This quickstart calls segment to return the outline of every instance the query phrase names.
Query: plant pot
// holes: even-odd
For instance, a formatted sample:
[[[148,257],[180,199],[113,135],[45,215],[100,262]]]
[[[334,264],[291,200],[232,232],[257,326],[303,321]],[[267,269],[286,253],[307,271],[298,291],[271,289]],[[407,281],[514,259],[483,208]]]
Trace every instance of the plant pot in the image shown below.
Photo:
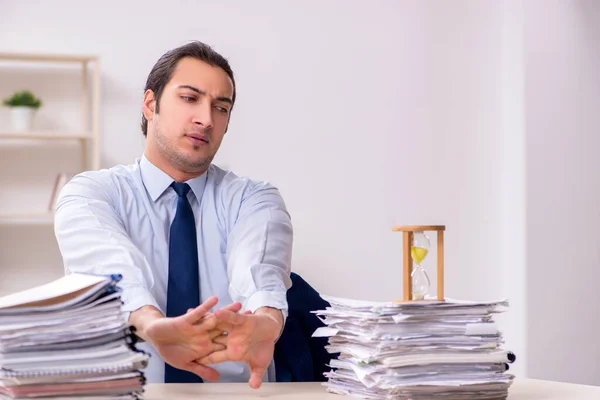
[[[12,123],[13,129],[17,132],[26,132],[32,130],[33,121],[36,109],[31,107],[21,106],[11,107],[11,111]]]

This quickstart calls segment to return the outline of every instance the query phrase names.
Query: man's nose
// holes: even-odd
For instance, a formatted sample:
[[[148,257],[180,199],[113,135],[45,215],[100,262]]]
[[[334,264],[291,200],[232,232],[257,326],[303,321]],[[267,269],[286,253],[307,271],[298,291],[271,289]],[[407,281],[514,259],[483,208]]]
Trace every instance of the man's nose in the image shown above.
[[[202,126],[205,130],[206,129],[212,128],[213,124],[212,115],[212,106],[209,104],[202,103],[198,105],[198,106],[194,115],[193,122],[196,125]]]

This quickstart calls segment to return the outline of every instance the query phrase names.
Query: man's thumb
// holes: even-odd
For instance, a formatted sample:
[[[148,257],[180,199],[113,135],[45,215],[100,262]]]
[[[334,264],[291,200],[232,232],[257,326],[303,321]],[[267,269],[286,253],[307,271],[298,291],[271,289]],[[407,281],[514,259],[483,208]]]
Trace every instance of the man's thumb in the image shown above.
[[[219,380],[220,376],[219,372],[214,369],[196,362],[191,362],[189,366],[189,370],[199,376],[205,380],[207,380],[215,382]]]
[[[249,386],[254,389],[259,389],[262,383],[262,379],[266,371],[266,368],[260,367],[255,367],[251,368],[251,374],[249,382]]]

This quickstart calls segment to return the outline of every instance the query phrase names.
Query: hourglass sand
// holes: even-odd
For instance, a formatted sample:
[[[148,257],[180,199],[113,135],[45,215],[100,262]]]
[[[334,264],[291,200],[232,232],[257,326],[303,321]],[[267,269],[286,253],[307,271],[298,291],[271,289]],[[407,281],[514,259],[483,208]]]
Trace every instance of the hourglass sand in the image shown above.
[[[423,300],[428,293],[430,285],[429,277],[426,271],[422,265],[423,260],[425,259],[429,251],[430,243],[429,239],[424,232],[414,232],[411,245],[411,256],[414,262],[413,270],[411,274],[412,296],[412,300]]]
[[[403,232],[403,278],[404,284],[403,297],[403,301],[419,301],[424,300],[428,293],[430,282],[428,274],[422,264],[429,252],[430,246],[430,241],[425,232],[430,231],[437,231],[437,301],[444,301],[444,235],[445,225],[429,226],[423,225],[421,226],[397,226],[392,228],[393,231],[398,231]]]

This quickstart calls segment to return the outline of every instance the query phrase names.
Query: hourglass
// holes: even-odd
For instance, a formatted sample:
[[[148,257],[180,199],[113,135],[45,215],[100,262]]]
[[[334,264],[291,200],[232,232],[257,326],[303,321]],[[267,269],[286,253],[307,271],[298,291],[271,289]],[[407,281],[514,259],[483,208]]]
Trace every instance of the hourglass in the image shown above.
[[[423,261],[426,257],[429,251],[430,243],[428,236],[423,232],[419,231],[413,233],[411,247],[411,256],[414,262],[414,263],[411,275],[412,295],[412,300],[423,300],[428,293],[430,285],[429,277],[422,264]]]
[[[394,231],[399,231],[403,232],[403,274],[404,286],[403,301],[419,301],[424,300],[428,293],[430,285],[430,279],[423,263],[429,253],[431,243],[429,238],[425,232],[432,231],[437,231],[437,301],[444,301],[444,236],[445,226],[441,225],[435,226],[399,226],[391,228]]]

